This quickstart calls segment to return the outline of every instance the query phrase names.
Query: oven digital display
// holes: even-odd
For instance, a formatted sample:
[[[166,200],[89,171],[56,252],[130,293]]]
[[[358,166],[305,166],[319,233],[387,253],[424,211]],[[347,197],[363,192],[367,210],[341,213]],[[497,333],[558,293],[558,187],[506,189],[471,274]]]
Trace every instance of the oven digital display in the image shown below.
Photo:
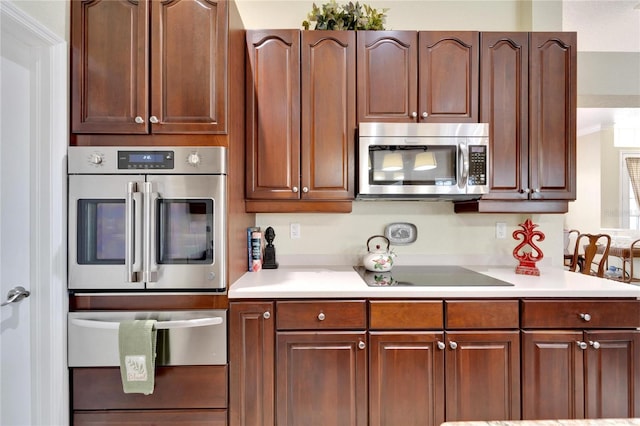
[[[118,169],[174,169],[174,151],[118,151]]]

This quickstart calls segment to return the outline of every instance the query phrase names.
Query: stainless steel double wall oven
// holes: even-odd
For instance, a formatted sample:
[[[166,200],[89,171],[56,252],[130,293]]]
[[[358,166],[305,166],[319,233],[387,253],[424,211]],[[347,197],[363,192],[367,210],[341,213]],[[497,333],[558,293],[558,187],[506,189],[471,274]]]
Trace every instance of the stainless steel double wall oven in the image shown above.
[[[226,291],[226,189],[227,155],[225,147],[77,147],[68,148],[69,200],[69,279],[68,286],[70,290],[181,290]]]

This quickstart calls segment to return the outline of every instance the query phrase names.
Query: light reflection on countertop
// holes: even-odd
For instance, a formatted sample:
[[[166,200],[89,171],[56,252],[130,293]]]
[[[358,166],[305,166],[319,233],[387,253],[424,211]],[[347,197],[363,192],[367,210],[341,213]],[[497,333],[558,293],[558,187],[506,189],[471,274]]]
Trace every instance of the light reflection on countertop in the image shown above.
[[[277,269],[248,272],[230,286],[228,293],[229,299],[277,298],[351,298],[356,297],[369,298],[408,297],[589,297],[605,298],[628,297],[640,298],[640,286],[566,271],[560,267],[552,267],[540,268],[540,276],[517,275],[513,266],[466,266],[468,269],[514,284],[508,287],[484,286],[444,286],[410,287],[393,286],[385,287],[369,287],[351,266],[311,266],[307,267],[293,266],[289,267],[283,266]]]

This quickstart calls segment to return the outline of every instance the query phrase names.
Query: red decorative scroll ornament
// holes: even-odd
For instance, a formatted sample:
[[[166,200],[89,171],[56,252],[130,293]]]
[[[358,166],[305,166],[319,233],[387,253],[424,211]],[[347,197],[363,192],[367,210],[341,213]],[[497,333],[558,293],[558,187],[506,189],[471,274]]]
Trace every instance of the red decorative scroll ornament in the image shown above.
[[[515,271],[517,274],[532,275],[539,276],[540,272],[535,263],[539,261],[543,258],[543,252],[534,244],[533,240],[542,241],[545,239],[545,235],[540,231],[534,230],[538,225],[533,223],[529,218],[524,223],[519,225],[524,229],[513,231],[513,238],[517,240],[522,236],[523,240],[513,251],[513,255],[520,262]],[[533,251],[524,251],[525,246],[529,246]]]

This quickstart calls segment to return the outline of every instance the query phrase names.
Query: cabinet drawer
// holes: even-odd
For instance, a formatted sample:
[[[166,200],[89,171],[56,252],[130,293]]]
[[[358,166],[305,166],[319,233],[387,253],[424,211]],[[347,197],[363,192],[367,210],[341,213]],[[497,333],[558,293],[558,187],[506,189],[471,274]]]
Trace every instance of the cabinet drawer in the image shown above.
[[[400,329],[404,330],[413,329],[441,329],[444,327],[443,314],[443,301],[370,301],[370,329],[374,330],[395,329]]]
[[[151,410],[145,411],[127,410],[125,411],[75,411],[73,414],[73,426],[80,426],[130,425],[143,425],[166,426],[184,425],[197,426],[227,426],[227,410],[159,410],[155,411]]]
[[[466,301],[445,301],[446,329],[488,329],[519,328],[519,309],[517,300],[470,300]]]
[[[227,392],[228,384],[227,366],[181,366],[177,367],[156,367],[154,392],[150,395],[136,394],[124,394],[119,367],[87,368],[72,368],[71,373],[73,394],[72,403],[74,410],[117,410],[140,409],[181,409],[204,408],[227,408]]]
[[[276,326],[278,330],[326,329],[362,329],[366,328],[366,304],[364,300],[358,300],[354,301],[285,301],[276,303]]]
[[[604,300],[600,301],[588,300],[554,300],[550,301],[536,300],[522,300],[522,328],[631,328],[640,327],[640,300]]]

